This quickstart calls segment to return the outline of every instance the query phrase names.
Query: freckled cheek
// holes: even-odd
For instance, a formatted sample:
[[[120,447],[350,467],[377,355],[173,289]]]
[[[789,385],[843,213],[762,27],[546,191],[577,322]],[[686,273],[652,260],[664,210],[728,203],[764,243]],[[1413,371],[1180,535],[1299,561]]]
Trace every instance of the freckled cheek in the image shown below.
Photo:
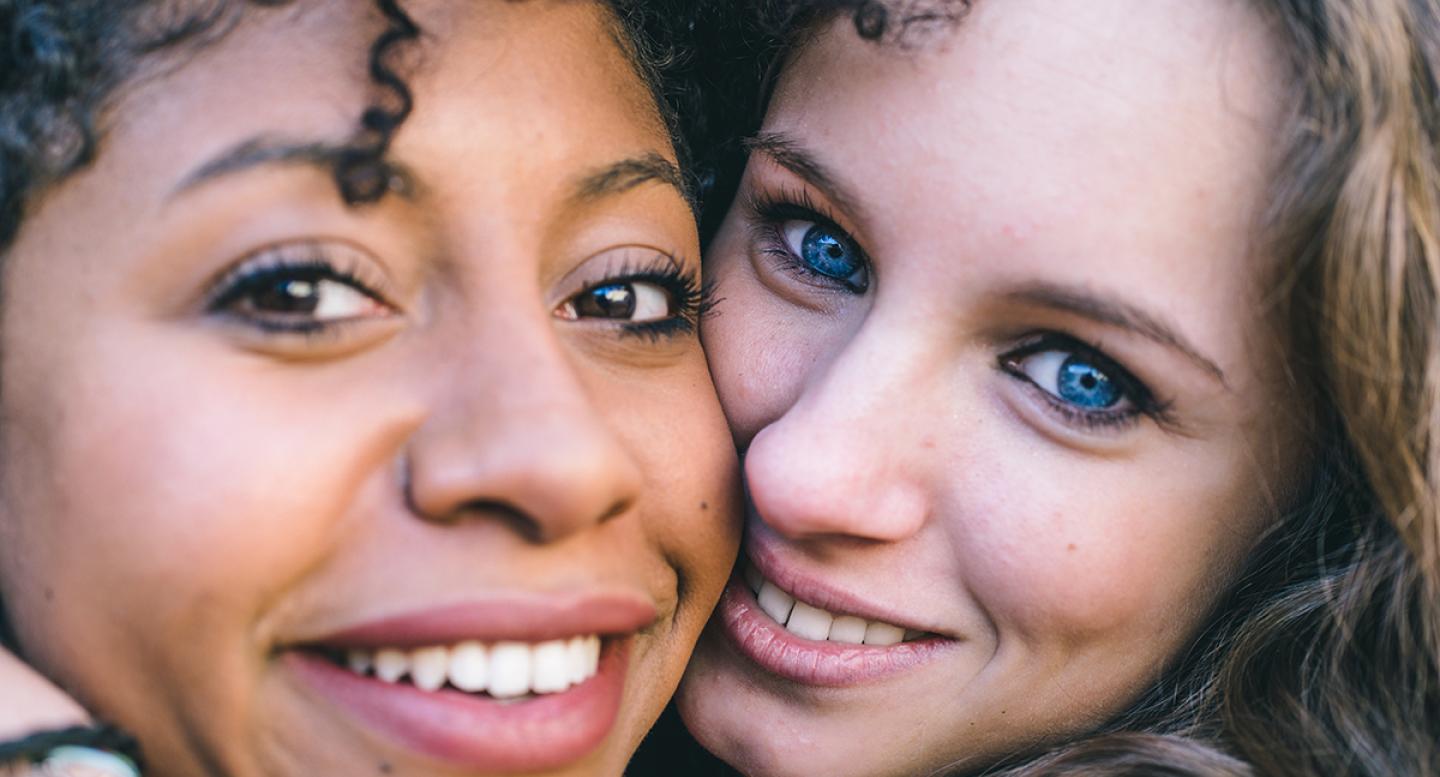
[[[1145,526],[1153,512],[1144,503],[1107,500],[1097,504],[1070,500],[1062,504],[1034,501],[991,513],[995,518],[973,521],[960,553],[967,584],[1002,632],[1008,631],[1038,644],[1059,641],[1067,643],[1147,632],[1172,621],[1177,612],[1187,611],[1196,582],[1196,548],[1177,534],[1157,525]]]

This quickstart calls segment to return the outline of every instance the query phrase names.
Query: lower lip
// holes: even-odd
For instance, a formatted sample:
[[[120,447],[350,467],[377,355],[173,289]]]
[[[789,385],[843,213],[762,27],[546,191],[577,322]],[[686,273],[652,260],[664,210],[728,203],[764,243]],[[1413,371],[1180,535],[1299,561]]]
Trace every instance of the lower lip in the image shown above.
[[[468,771],[493,772],[529,772],[561,768],[584,758],[600,746],[616,722],[624,686],[629,644],[627,639],[608,639],[595,676],[565,692],[543,695],[520,701],[501,702],[482,695],[471,695],[448,689],[428,693],[408,684],[392,684],[350,672],[319,656],[300,651],[288,652],[283,660],[303,684],[369,728],[415,753]]]
[[[770,673],[795,683],[811,686],[840,688],[859,685],[889,678],[916,668],[935,659],[959,643],[951,639],[929,638],[887,646],[869,646],[807,640],[792,634],[762,611],[750,589],[738,578],[732,579],[722,597],[717,612],[728,638],[742,654]]]

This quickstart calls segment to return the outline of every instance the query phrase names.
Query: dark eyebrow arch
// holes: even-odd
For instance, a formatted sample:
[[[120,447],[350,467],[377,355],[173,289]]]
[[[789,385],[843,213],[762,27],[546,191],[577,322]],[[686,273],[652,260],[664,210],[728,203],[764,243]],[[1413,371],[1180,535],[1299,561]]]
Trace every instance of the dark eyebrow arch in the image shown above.
[[[257,135],[229,148],[187,174],[171,192],[168,200],[216,179],[260,167],[273,166],[294,166],[309,167],[328,172],[333,171],[339,157],[350,149],[347,145],[324,141],[289,141]],[[417,189],[417,176],[401,163],[387,159],[386,163],[392,175],[390,190],[407,199],[414,199]]]
[[[1158,317],[1125,302],[1098,296],[1085,289],[1050,283],[1032,283],[1008,294],[1010,300],[1055,309],[1137,334],[1180,354],[1217,380],[1223,386],[1228,387],[1224,373],[1214,361],[1204,356],[1172,327]]]
[[[656,152],[649,152],[642,155],[621,160],[583,177],[576,186],[573,199],[586,203],[625,192],[647,183],[659,183],[674,188],[692,209],[696,210],[696,204],[684,175],[677,165]]]
[[[744,148],[751,153],[763,153],[775,162],[819,189],[841,209],[847,213],[857,215],[857,200],[849,189],[840,182],[830,169],[820,162],[817,156],[796,139],[784,133],[774,132],[764,132],[743,141]]]

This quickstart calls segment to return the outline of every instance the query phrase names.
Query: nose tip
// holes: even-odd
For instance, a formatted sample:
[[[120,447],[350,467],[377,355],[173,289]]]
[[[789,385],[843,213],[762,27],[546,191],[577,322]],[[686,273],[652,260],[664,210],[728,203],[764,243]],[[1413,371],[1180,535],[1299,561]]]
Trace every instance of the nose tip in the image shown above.
[[[828,435],[812,435],[793,419],[784,418],[762,431],[753,439],[745,457],[744,468],[750,498],[760,518],[780,535],[796,540],[828,536],[841,536],[883,542],[899,541],[915,535],[927,521],[930,503],[916,473],[906,472],[904,464],[887,458],[885,447],[854,436],[845,441]]]
[[[415,514],[441,524],[480,517],[503,520],[532,542],[552,543],[626,512],[639,498],[642,477],[637,465],[602,419],[583,401],[544,406],[514,407],[464,418],[448,415],[434,417],[413,439],[408,455],[406,498]]]

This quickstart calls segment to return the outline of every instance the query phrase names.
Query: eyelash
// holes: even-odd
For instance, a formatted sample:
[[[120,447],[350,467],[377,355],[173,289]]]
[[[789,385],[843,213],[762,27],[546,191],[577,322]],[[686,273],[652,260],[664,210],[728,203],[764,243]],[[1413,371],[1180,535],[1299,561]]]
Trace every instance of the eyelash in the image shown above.
[[[617,325],[622,336],[646,339],[652,343],[696,332],[700,321],[713,306],[713,287],[707,282],[702,282],[696,274],[682,271],[671,257],[657,253],[651,260],[639,263],[628,261],[602,279],[587,285],[572,296],[577,297],[603,286],[628,283],[649,283],[660,287],[670,293],[675,301],[676,309],[672,317],[654,321],[633,323],[627,322]]]
[[[789,249],[781,228],[788,221],[807,221],[837,232],[856,249],[867,271],[872,267],[871,260],[850,233],[839,225],[831,212],[812,198],[808,190],[783,188],[778,194],[756,191],[748,195],[747,204],[755,222],[754,235],[762,253],[775,259],[780,267],[805,282],[852,294],[860,293],[843,283],[814,271]]]
[[[1053,332],[1042,332],[1032,335],[1022,346],[999,356],[999,368],[1012,377],[1024,383],[1066,424],[1091,432],[1124,430],[1131,427],[1143,417],[1148,417],[1165,426],[1173,425],[1169,402],[1160,401],[1148,387],[1131,373],[1096,347],[1069,336]],[[1019,364],[1024,358],[1048,351],[1061,351],[1083,356],[1118,384],[1132,406],[1124,410],[1086,410],[1066,403],[1039,385],[1025,373]]]
[[[281,280],[330,281],[346,285],[381,305],[393,307],[385,296],[374,289],[385,284],[367,278],[360,262],[353,260],[345,261],[336,257],[331,247],[317,243],[307,243],[297,246],[284,246],[263,250],[250,260],[242,262],[213,283],[205,305],[206,313],[226,314],[231,306]],[[250,316],[247,322],[268,333],[280,335],[296,335],[312,338],[336,334],[344,327],[360,321],[301,321],[285,322]]]

